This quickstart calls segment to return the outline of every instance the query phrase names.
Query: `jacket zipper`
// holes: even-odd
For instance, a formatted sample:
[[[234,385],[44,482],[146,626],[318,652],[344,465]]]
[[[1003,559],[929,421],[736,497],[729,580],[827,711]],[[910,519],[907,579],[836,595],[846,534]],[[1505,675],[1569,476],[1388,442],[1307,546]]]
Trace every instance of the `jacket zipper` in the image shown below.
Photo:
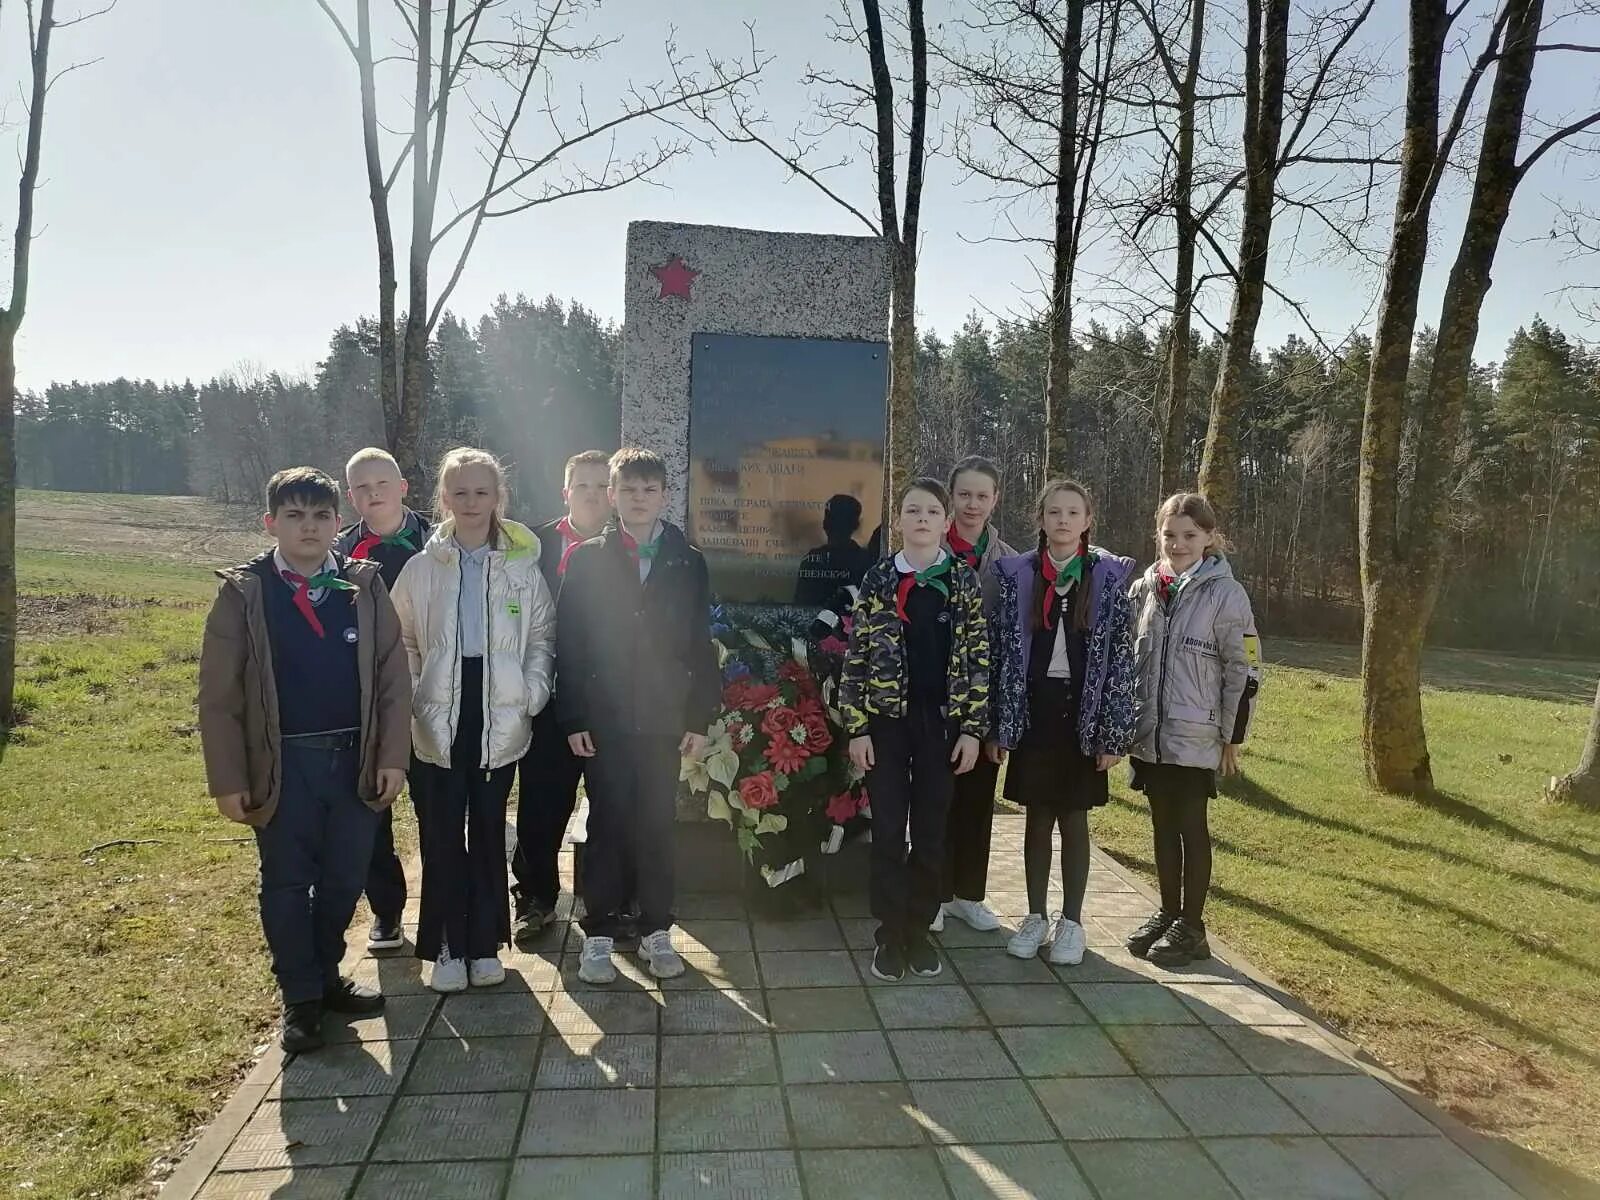
[[[492,710],[490,702],[492,691],[492,655],[490,621],[492,614],[490,594],[492,577],[493,549],[485,556],[484,577],[484,676],[482,702],[484,731],[481,749],[486,782],[492,779],[489,748],[492,743],[491,716]]]

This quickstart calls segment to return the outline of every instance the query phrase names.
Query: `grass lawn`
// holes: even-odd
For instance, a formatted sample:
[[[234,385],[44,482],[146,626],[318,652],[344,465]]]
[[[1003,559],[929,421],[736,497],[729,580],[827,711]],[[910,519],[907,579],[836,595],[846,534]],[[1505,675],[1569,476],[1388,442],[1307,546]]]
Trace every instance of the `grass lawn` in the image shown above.
[[[1358,736],[1359,684],[1346,670],[1353,652],[1308,644],[1277,648],[1284,659],[1317,661],[1323,670],[1270,665],[1259,718],[1245,761],[1246,776],[1212,804],[1216,854],[1208,924],[1356,1042],[1468,1124],[1517,1142],[1600,1181],[1600,1144],[1592,1126],[1600,1098],[1600,815],[1544,803],[1542,784],[1575,763],[1589,720],[1595,666],[1445,652],[1431,657],[1425,711],[1439,797],[1423,801],[1382,796],[1363,787]],[[1094,816],[1094,836],[1115,857],[1154,878],[1147,810],[1120,772],[1112,804]],[[1578,703],[1532,697],[1569,693]],[[1480,690],[1491,678],[1505,695]]]
[[[213,577],[171,553],[145,561],[132,533],[112,536],[96,555],[44,551],[39,513],[73,530],[68,549],[90,549],[96,522],[136,517],[150,530],[180,522],[153,503],[124,515],[113,497],[83,500],[78,517],[23,496],[21,696],[27,716],[0,760],[0,1071],[0,1196],[148,1196],[151,1171],[219,1108],[267,1035],[275,1007],[254,905],[254,852],[243,830],[221,821],[204,791],[193,709],[195,661]],[[1428,802],[1379,797],[1361,786],[1353,655],[1346,647],[1268,644],[1285,666],[1271,667],[1244,781],[1213,807],[1218,847],[1211,925],[1360,1044],[1470,1123],[1600,1179],[1600,1145],[1593,1128],[1600,1088],[1600,816],[1548,806],[1539,798],[1544,779],[1573,765],[1586,728],[1595,666],[1443,652],[1430,658],[1426,704],[1440,798]],[[1102,846],[1148,873],[1150,831],[1141,801],[1120,785],[1094,821]],[[195,511],[215,542],[205,561],[237,561],[255,540],[224,512]]]

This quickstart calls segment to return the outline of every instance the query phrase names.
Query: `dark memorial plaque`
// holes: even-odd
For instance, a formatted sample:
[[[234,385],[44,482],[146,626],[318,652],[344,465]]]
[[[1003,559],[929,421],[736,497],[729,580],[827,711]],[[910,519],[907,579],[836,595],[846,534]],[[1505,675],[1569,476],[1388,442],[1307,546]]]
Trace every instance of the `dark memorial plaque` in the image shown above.
[[[865,568],[865,545],[881,521],[888,354],[885,343],[847,340],[699,334],[692,341],[689,437],[688,534],[707,557],[713,590],[723,601],[821,604],[846,566]],[[831,497],[853,496],[862,509],[852,546],[840,540],[826,548],[822,519]]]

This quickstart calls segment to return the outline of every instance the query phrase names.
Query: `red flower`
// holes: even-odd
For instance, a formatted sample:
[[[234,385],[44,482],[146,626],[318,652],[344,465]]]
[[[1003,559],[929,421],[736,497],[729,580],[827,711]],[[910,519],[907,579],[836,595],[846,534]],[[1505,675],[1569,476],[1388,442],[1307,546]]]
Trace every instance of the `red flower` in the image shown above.
[[[788,659],[778,669],[778,675],[780,679],[802,685],[810,680],[810,672],[804,664],[795,659]]]
[[[861,805],[853,791],[847,790],[829,798],[825,811],[829,819],[836,824],[842,824],[851,819],[859,812]]]
[[[792,774],[798,771],[812,755],[810,750],[796,743],[785,734],[772,737],[764,752],[764,758],[775,770],[783,774]]]
[[[848,647],[847,642],[836,633],[822,640],[819,644],[819,650],[828,655],[842,657],[847,653]]]
[[[779,800],[772,772],[763,772],[756,775],[746,777],[740,781],[738,787],[740,798],[748,809],[763,810],[775,806]]]
[[[788,731],[801,722],[800,714],[794,709],[789,707],[776,707],[768,711],[761,722],[760,730],[776,740],[787,740]]]
[[[744,707],[755,709],[764,707],[780,695],[779,688],[773,684],[757,684],[747,687]]]
[[[800,698],[795,707],[803,722],[808,716],[825,716],[825,710],[819,698],[814,695],[807,695]]]
[[[806,735],[804,747],[810,754],[818,754],[824,752],[832,745],[833,739],[824,717],[819,714],[812,713],[802,715],[802,722]]]

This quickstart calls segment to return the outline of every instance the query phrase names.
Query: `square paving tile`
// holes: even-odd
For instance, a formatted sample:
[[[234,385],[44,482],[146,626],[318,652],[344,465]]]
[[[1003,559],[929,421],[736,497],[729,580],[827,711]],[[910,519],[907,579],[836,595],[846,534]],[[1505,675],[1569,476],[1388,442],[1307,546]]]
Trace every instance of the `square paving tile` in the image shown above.
[[[679,893],[675,898],[676,915],[680,921],[692,919],[720,919],[745,920],[748,915],[747,907],[742,897],[736,892],[702,892],[698,893]]]
[[[552,939],[548,944],[529,951],[517,949],[502,949],[500,956],[506,975],[505,982],[492,989],[495,994],[510,992],[539,992],[548,990],[556,984],[560,976],[561,944],[560,940]]]
[[[1137,892],[1117,891],[1091,891],[1086,894],[1083,909],[1084,915],[1097,918],[1104,917],[1137,918],[1142,919],[1150,913],[1150,902]]]
[[[660,990],[660,982],[652,977],[644,963],[633,951],[619,950],[613,954],[613,964],[618,974],[617,981],[608,985],[592,985],[580,979],[581,955],[577,948],[564,954],[560,961],[558,978],[553,986],[568,993],[595,995],[652,994]],[[710,952],[695,950],[696,955]]]
[[[853,950],[871,950],[876,946],[875,935],[879,923],[871,918],[840,918],[839,923],[847,947]],[[802,1155],[803,1168],[807,1157]],[[944,941],[942,934],[938,940]]]
[[[418,1045],[416,1040],[395,1042],[367,1042],[328,1046],[313,1054],[296,1056],[288,1061],[268,1092],[269,1098],[285,1100],[389,1094],[395,1091]]]
[[[655,1148],[655,1093],[648,1090],[611,1090],[534,1091],[529,1100],[517,1152],[524,1156],[610,1155],[651,1154]]]
[[[368,1167],[353,1200],[431,1200],[448,1196],[452,1200],[500,1200],[509,1168],[507,1163],[464,1162],[460,1163],[436,1163],[376,1164]]]
[[[935,936],[939,943],[947,948],[989,948],[1003,953],[1006,943],[1015,929],[1004,925],[999,929],[987,931],[974,930],[958,919],[947,918],[944,930]]]
[[[777,1065],[771,1038],[765,1034],[711,1034],[707,1035],[685,1035],[662,1039],[660,1049],[660,1085],[666,1087],[730,1084],[773,1084],[778,1082]]]
[[[1089,947],[1081,963],[1070,966],[1062,965],[1051,968],[1057,978],[1070,983],[1133,983],[1149,981],[1150,975],[1139,968],[1146,965],[1126,952],[1119,943],[1113,947]]]
[[[762,951],[758,953],[762,978],[767,987],[781,988],[798,987],[855,986],[860,983],[850,952],[841,948],[830,950],[783,951]]]
[[[1074,1144],[1073,1151],[1102,1200],[1149,1200],[1153,1197],[1180,1197],[1184,1200],[1236,1200],[1234,1191],[1197,1143],[1190,1141],[1087,1141]]]
[[[680,951],[710,951],[720,953],[726,951],[749,951],[753,949],[749,922],[743,920],[695,918],[680,920],[674,933],[674,943]]]
[[[1100,1024],[1191,1024],[1197,1019],[1173,992],[1159,984],[1086,983],[1071,985],[1071,990]]]
[[[1052,983],[1054,979],[1043,958],[1036,956],[1026,959],[1017,958],[998,948],[958,948],[946,950],[947,956],[963,980],[968,983]]]
[[[1385,1195],[1411,1200],[1513,1200],[1517,1194],[1450,1141],[1441,1137],[1353,1137],[1330,1139],[1335,1148],[1353,1162]]]
[[[967,1144],[1041,1141],[1051,1138],[1051,1127],[1026,1084],[1019,1080],[967,1080],[959,1081],[920,1081],[910,1085],[918,1112],[930,1139],[941,1144]]]
[[[1151,1084],[1194,1134],[1201,1137],[1294,1134],[1309,1134],[1311,1130],[1304,1120],[1259,1078],[1248,1075],[1173,1077],[1150,1080]]]
[[[1273,1027],[1217,1026],[1216,1032],[1252,1069],[1263,1074],[1360,1074],[1360,1067],[1310,1027],[1280,1026]]]
[[[861,890],[844,890],[835,892],[830,896],[829,901],[835,915],[842,919],[864,919],[872,917],[870,899],[863,885]]]
[[[942,1146],[938,1153],[955,1200],[1093,1200],[1093,1194],[1063,1146],[1054,1142],[1041,1144]]]
[[[662,1156],[659,1200],[802,1200],[798,1165],[791,1151],[762,1151],[756,1152],[677,1154]]]
[[[1001,1028],[996,1031],[1026,1077],[1128,1075],[1134,1073],[1131,1066],[1102,1029],[1092,1024],[1077,1026],[1016,1026]]]
[[[1161,1025],[1119,1025],[1108,1027],[1109,1036],[1142,1076],[1210,1075],[1248,1074],[1249,1068],[1214,1032],[1203,1026]]]
[[[365,958],[347,971],[356,982],[379,990],[386,996],[430,994],[424,976],[424,964],[413,957],[407,956],[378,959]]]
[[[1208,1025],[1277,1026],[1297,1026],[1305,1024],[1304,1019],[1262,992],[1243,984],[1173,984],[1172,991]]]
[[[511,1157],[524,1104],[524,1096],[512,1092],[457,1095],[400,1096],[396,1100],[373,1154],[374,1161],[460,1160]]]
[[[1041,984],[973,984],[972,991],[989,1019],[994,1025],[1066,1025],[1087,1024],[1092,1021],[1089,1014],[1066,987],[1055,983]]]
[[[715,990],[671,992],[664,995],[660,1029],[663,1034],[733,1032],[761,1032],[769,1026],[760,994],[753,991]]]
[[[464,1039],[537,1035],[545,1024],[544,1006],[550,1002],[548,997],[523,994],[489,994],[468,992],[447,997],[436,1020],[428,1031],[428,1038],[455,1038]]]
[[[1364,1074],[1349,1076],[1270,1076],[1266,1081],[1286,1099],[1321,1133],[1348,1135],[1430,1135],[1438,1132],[1431,1124],[1377,1080]]]
[[[219,1174],[213,1176],[198,1193],[197,1200],[343,1200],[359,1169],[355,1165],[323,1168],[279,1168],[270,1170]]]
[[[384,1009],[379,1013],[364,1017],[342,1014],[327,1014],[322,1029],[325,1040],[330,1044],[365,1041],[407,1040],[420,1038],[438,1002],[438,996],[429,994],[386,996]]]
[[[885,1028],[923,1028],[980,1026],[984,1024],[983,1016],[967,991],[958,985],[915,988],[879,988],[870,992],[873,1003]]]
[[[801,989],[768,990],[766,997],[773,1028],[780,1032],[875,1029],[878,1025],[876,1013],[869,1001],[865,987],[849,988]]]
[[[552,1034],[545,1037],[534,1086],[542,1088],[650,1087],[656,1082],[656,1038],[648,1035]]]
[[[784,921],[755,921],[753,928],[754,946],[759,951],[802,951],[846,949],[846,943],[838,923],[832,916]]]
[[[651,1200],[654,1194],[651,1158],[643,1156],[612,1156],[604,1157],[522,1159],[513,1168],[506,1200],[595,1200],[598,1196],[610,1200]]]
[[[551,1001],[548,1016],[551,1026],[561,1033],[655,1034],[661,1006],[654,994],[604,991],[595,988],[565,993],[557,993]]]
[[[900,1078],[889,1044],[882,1033],[873,1030],[854,1032],[811,1032],[781,1033],[775,1036],[785,1084],[843,1083],[889,1081]]]
[[[889,1036],[904,1075],[909,1080],[987,1079],[1016,1077],[1018,1072],[995,1035],[987,1029],[968,1029],[908,1030],[892,1030]]]
[[[1321,1138],[1308,1137],[1245,1138],[1224,1138],[1207,1142],[1208,1151],[1245,1200],[1378,1200],[1378,1195],[1361,1176]]]
[[[855,950],[851,953],[863,983],[872,989],[944,986],[959,983],[947,959],[941,955],[941,974],[930,977],[917,975],[908,971],[902,979],[897,981],[880,980],[871,974],[873,950]]]
[[[661,1151],[755,1150],[785,1148],[791,1144],[781,1090],[775,1086],[706,1087],[665,1089],[658,1094],[658,1136]]]
[[[909,1088],[903,1083],[876,1083],[797,1085],[785,1088],[799,1145],[806,1148],[912,1146],[926,1144],[920,1123],[912,1114],[913,1102]]]
[[[686,969],[683,975],[657,982],[662,990],[751,989],[758,987],[760,982],[754,953],[745,951],[706,952],[682,953]]]
[[[1185,1136],[1183,1127],[1146,1083],[1137,1077],[1104,1077],[1100,1078],[1053,1078],[1034,1081],[1038,1098],[1064,1139],[1071,1141],[1117,1138],[1176,1138]]]
[[[526,1091],[531,1083],[539,1039],[532,1037],[502,1037],[467,1040],[431,1039],[424,1043],[403,1085],[403,1094]]]
[[[807,1150],[800,1155],[801,1167],[809,1194],[820,1197],[848,1197],[852,1200],[902,1200],[906,1197],[938,1197],[945,1191],[938,1160],[932,1148],[902,1149]]]

